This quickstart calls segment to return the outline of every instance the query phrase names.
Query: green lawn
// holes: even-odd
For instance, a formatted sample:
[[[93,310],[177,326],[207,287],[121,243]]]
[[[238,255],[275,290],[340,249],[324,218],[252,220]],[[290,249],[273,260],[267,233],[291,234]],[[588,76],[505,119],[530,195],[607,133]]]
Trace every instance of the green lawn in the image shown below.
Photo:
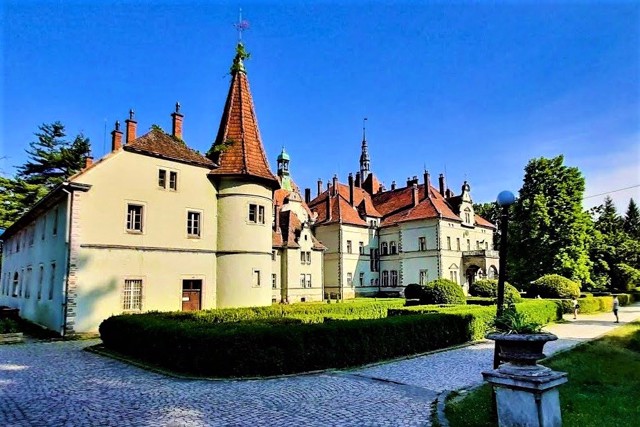
[[[604,337],[548,359],[543,364],[555,370],[567,372],[569,382],[560,387],[560,397],[562,409],[563,425],[567,427],[603,427],[610,426],[614,427],[636,425],[640,419],[640,320],[617,329]],[[464,426],[496,426],[497,422],[491,413],[491,389],[485,384],[463,398],[452,397],[445,408],[451,427]]]

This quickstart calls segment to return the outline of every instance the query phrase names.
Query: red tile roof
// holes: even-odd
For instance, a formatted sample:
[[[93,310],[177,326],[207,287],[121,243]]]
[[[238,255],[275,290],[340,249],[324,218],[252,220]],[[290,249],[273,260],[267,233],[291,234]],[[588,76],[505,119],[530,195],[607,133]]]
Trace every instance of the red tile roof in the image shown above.
[[[219,168],[212,170],[210,175],[244,175],[265,180],[274,187],[278,186],[277,181],[270,169],[258,128],[256,115],[247,77],[243,70],[234,70],[230,87],[217,136],[211,150],[208,155],[219,164]]]
[[[153,156],[209,168],[215,167],[214,162],[187,146],[184,142],[180,141],[158,129],[153,129],[144,135],[123,146],[123,150],[140,153]]]
[[[480,216],[476,214],[475,215],[475,225],[495,229],[496,227],[494,224]]]
[[[298,242],[303,226],[298,217],[294,212],[289,210],[290,211],[279,212],[279,228],[272,233],[272,247],[277,248],[301,248]],[[311,232],[312,244],[312,248],[316,250],[323,250],[327,248],[319,242]]]

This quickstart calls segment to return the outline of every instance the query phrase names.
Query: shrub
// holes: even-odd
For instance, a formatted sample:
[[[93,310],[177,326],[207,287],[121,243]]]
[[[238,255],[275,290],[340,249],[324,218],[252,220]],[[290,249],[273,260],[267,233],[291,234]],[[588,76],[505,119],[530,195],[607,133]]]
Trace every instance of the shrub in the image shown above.
[[[633,290],[640,285],[640,270],[636,269],[625,263],[620,263],[613,266],[612,273],[612,288],[622,291],[629,291]]]
[[[544,298],[567,298],[578,297],[580,293],[580,288],[578,284],[566,278],[556,274],[543,276],[532,283],[531,290],[531,295],[539,295]]]
[[[5,333],[14,333],[19,332],[19,328],[18,324],[15,320],[11,319],[0,319],[0,333],[4,334]]]
[[[423,292],[420,300],[422,304],[466,304],[466,299],[461,286],[447,279],[440,278],[432,281],[423,287]]]
[[[489,306],[497,304],[495,298],[485,297],[467,297],[467,304],[470,305],[474,305]]]
[[[413,283],[406,286],[404,293],[406,299],[420,299],[422,295],[423,291],[423,287],[418,284]]]
[[[476,281],[470,286],[469,293],[474,296],[483,297],[488,297],[497,298],[498,294],[498,279],[482,279]],[[506,281],[505,284],[505,295],[504,293],[505,303],[510,304],[520,302],[522,299],[517,289]]]
[[[613,303],[613,297],[609,296],[602,296],[600,297],[587,297],[578,299],[579,311],[582,314],[611,311]],[[568,314],[573,314],[573,303],[569,300],[555,300],[562,309],[563,313]]]

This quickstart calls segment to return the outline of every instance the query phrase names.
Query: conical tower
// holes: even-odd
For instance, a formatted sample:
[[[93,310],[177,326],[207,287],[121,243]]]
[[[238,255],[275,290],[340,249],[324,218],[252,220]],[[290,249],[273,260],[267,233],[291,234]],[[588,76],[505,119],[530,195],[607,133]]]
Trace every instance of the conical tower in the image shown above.
[[[243,61],[248,56],[242,43],[238,43],[231,71],[231,83],[216,140],[206,155],[219,166],[209,173],[218,190],[217,209],[218,240],[217,245],[217,307],[232,307],[271,305],[271,291],[272,211],[272,193],[279,185],[269,166],[258,128],[255,110]]]

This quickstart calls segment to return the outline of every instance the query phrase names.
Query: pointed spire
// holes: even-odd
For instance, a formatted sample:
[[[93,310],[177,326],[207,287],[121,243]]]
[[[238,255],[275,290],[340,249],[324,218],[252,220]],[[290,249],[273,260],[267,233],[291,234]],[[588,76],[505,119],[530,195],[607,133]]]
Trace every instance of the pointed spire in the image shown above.
[[[370,170],[370,160],[369,156],[367,143],[366,138],[366,124],[367,118],[363,118],[363,137],[361,150],[360,163],[360,174],[362,182],[366,179],[369,174]]]
[[[256,115],[248,80],[241,61],[249,56],[240,42],[235,52],[237,52],[231,72],[232,78],[218,133],[213,145],[206,156],[219,165],[217,169],[211,171],[211,175],[244,175],[268,182],[271,186],[275,187],[279,185],[269,166],[258,127]]]

